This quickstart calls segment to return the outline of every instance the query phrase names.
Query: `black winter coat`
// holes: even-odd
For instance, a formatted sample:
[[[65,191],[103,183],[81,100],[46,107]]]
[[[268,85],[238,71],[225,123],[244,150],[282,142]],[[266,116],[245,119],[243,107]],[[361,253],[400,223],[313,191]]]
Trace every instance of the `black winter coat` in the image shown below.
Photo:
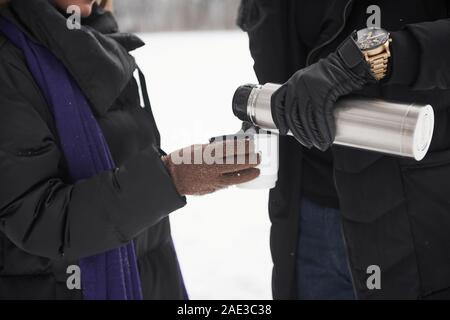
[[[77,264],[78,259],[108,250],[134,240],[145,299],[183,299],[183,289],[181,276],[170,233],[168,214],[185,205],[185,199],[178,194],[160,158],[159,135],[151,111],[141,107],[137,84],[132,75],[136,68],[135,60],[126,52],[144,44],[133,35],[118,33],[116,23],[111,15],[96,7],[93,16],[84,21],[82,30],[68,30],[64,16],[45,0],[15,0],[0,12],[19,26],[30,38],[51,50],[65,65],[88,99],[110,147],[117,169],[74,184],[69,182],[54,123],[46,102],[29,72],[22,53],[0,34],[0,299],[77,299],[82,297],[82,290],[69,290],[66,285],[68,266]]]
[[[385,299],[450,298],[450,58],[450,1],[386,1],[372,1],[381,5],[382,10],[389,5],[393,19],[387,21],[382,19],[382,26],[389,31],[403,30],[399,41],[393,41],[393,79],[365,89],[361,94],[398,101],[430,104],[434,107],[436,120],[433,140],[428,156],[421,162],[343,147],[333,146],[334,166],[334,181],[338,193],[351,269],[358,299]],[[342,39],[349,35],[343,33],[353,27],[346,25],[356,0],[311,1],[305,0],[251,0],[242,2],[240,26],[249,33],[251,51],[255,62],[254,68],[260,82],[283,83],[296,71],[334,51]],[[269,207],[272,224],[271,245],[274,264],[273,277],[273,294],[275,299],[296,299],[296,274],[295,270],[298,222],[302,177],[302,158],[306,151],[292,137],[283,137],[280,143],[280,167],[278,185],[271,191]],[[369,276],[366,269],[371,265],[378,265],[381,270],[381,290],[370,290],[365,283]],[[314,45],[308,48],[300,39],[297,24],[299,19],[304,19],[302,32],[314,39]],[[307,9],[299,17],[299,5]]]

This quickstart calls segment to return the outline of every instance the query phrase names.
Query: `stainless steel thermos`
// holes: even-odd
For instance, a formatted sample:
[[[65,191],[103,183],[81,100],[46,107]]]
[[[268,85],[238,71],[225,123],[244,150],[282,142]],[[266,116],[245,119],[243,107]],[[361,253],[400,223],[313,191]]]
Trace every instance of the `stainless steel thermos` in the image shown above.
[[[336,121],[336,136],[334,144],[346,146],[412,158],[419,160],[424,158],[431,142],[434,126],[434,115],[433,108],[429,105],[407,104],[352,96],[338,100],[334,113]],[[240,120],[249,122],[258,127],[272,131],[277,129],[272,117],[271,102],[272,95],[281,85],[269,83],[264,85],[245,85],[238,88],[233,99],[233,112]]]

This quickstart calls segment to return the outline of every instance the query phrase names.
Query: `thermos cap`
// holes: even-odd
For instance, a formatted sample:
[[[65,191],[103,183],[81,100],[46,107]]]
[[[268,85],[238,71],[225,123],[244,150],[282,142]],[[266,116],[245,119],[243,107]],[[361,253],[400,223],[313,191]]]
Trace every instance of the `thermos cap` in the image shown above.
[[[242,121],[252,122],[248,115],[247,109],[250,96],[253,90],[258,87],[258,85],[250,84],[245,84],[247,85],[240,86],[235,92],[232,103],[232,107],[234,115]]]

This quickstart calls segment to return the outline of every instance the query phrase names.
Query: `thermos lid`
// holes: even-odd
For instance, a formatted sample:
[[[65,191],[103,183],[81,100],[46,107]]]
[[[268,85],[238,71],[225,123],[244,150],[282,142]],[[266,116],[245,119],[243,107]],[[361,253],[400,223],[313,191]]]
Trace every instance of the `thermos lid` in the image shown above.
[[[247,84],[239,87],[235,92],[233,97],[232,106],[233,112],[236,117],[242,121],[250,122],[251,120],[248,115],[247,109],[250,96],[253,90],[259,86],[257,85],[251,84]]]

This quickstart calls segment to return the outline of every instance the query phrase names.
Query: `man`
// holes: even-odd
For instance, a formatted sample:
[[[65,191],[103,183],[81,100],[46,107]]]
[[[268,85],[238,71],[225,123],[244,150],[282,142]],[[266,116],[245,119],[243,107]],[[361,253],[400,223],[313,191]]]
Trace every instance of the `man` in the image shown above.
[[[295,137],[280,137],[280,167],[278,185],[271,191],[269,207],[272,223],[271,246],[274,263],[273,278],[273,293],[275,299],[350,299],[354,297],[361,299],[387,299],[450,298],[450,205],[448,192],[450,185],[450,137],[449,132],[450,90],[450,1],[324,0],[319,1],[297,0],[248,0],[242,2],[239,23],[248,32],[255,70],[260,82],[286,83],[273,97],[274,117],[282,134],[292,130]],[[335,135],[333,114],[334,102],[342,96],[356,94],[403,102],[431,104],[435,112],[435,131],[429,153],[422,162],[370,152],[331,145]],[[378,19],[385,30],[364,28]]]

